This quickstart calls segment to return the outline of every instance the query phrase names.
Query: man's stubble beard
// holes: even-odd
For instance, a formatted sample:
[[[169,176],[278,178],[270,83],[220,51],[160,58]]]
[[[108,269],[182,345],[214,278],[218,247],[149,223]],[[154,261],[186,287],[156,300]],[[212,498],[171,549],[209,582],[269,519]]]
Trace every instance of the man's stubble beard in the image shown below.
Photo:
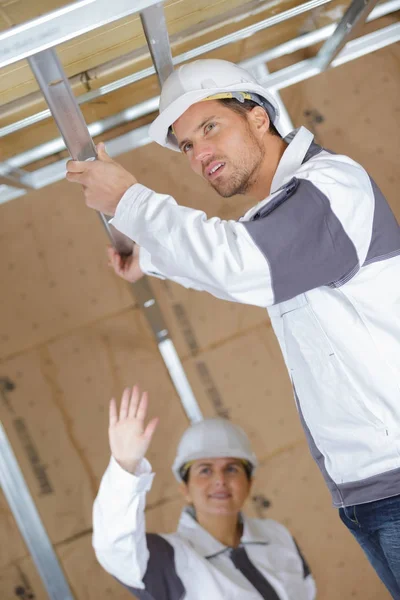
[[[248,128],[248,137],[243,143],[247,149],[246,153],[242,160],[239,159],[237,163],[230,162],[233,169],[233,173],[228,181],[221,183],[221,187],[218,186],[218,181],[214,182],[209,183],[219,195],[224,198],[228,198],[237,195],[245,195],[253,185],[257,179],[259,170],[265,156],[265,148],[255,137],[252,132]]]

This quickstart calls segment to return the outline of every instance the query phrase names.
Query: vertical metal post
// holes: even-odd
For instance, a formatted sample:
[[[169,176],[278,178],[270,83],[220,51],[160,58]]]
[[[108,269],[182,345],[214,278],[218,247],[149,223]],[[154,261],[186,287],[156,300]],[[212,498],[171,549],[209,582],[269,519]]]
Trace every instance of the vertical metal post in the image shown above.
[[[168,33],[166,24],[165,15],[162,2],[146,9],[140,13],[142,24],[155,69],[161,86],[172,72],[173,68],[172,56]]]
[[[173,70],[172,56],[167,27],[164,12],[163,5],[161,2],[146,9],[140,13],[142,24],[157,76],[161,87]],[[168,337],[168,332],[165,328],[165,338],[161,339],[159,332],[155,331],[156,336],[159,341],[159,350],[161,354],[180,397],[182,406],[188,418],[192,422],[196,422],[202,419],[202,413],[188,381],[184,370],[172,341]],[[149,319],[151,326],[153,319]]]
[[[96,156],[96,149],[80,109],[61,64],[54,50],[50,48],[28,59],[31,67],[67,147],[73,159],[80,160],[94,160]],[[159,346],[160,352],[166,365],[189,420],[198,420],[202,417],[200,410],[168,333],[168,330],[147,278],[143,279],[132,285],[132,291],[142,307]],[[129,238],[122,234],[111,225],[105,215],[99,215],[116,250],[123,255],[130,255],[133,250],[133,242]],[[159,55],[157,49],[154,54]],[[153,22],[149,24],[150,30]],[[157,9],[162,11],[162,6]],[[166,339],[169,343],[165,344]]]
[[[73,596],[64,575],[28,488],[3,427],[0,422],[0,484],[22,535],[51,600],[74,600]]]

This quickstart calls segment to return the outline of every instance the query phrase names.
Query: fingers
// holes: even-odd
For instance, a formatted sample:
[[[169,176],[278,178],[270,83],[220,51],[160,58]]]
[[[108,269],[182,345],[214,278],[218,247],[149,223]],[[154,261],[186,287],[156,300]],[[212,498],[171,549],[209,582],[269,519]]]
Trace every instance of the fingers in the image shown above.
[[[145,420],[147,412],[148,402],[148,395],[146,391],[142,395],[137,411],[136,416],[138,420],[143,421]]]
[[[117,272],[121,271],[122,267],[122,258],[120,254],[111,246],[107,246],[107,252],[109,261],[109,265],[113,267]]]
[[[111,264],[112,259],[116,252],[113,246],[109,245],[108,245],[106,249],[108,258]]]
[[[136,384],[132,389],[128,388],[125,389],[122,395],[119,416],[119,420],[132,419],[136,419],[143,423],[147,415],[148,403],[148,393],[144,392],[141,396],[139,387]],[[114,398],[110,401],[109,416],[110,427],[114,425],[118,422],[117,404]],[[150,429],[151,435],[153,435],[153,429],[158,425],[153,423],[154,419],[150,422],[154,424]]]
[[[105,149],[105,146],[103,142],[100,142],[96,147],[97,152],[98,156],[98,159],[103,161],[106,162],[114,162],[112,158],[108,155]]]
[[[66,164],[67,172],[74,173],[81,173],[85,172],[87,168],[89,163],[85,161],[83,161],[69,160]]]
[[[126,388],[123,393],[122,395],[120,408],[120,412],[119,419],[122,420],[127,418],[128,414],[129,404],[131,392],[130,388]]]
[[[76,183],[80,183],[78,184],[84,185],[87,180],[87,176],[86,172],[77,173],[68,171],[66,174],[66,178],[69,182]]]
[[[158,425],[159,421],[159,417],[154,417],[149,423],[146,428],[144,433],[144,437],[150,442]]]
[[[117,405],[116,402],[115,398],[112,398],[110,402],[109,409],[109,426],[111,427],[116,425],[118,421]]]
[[[140,392],[139,387],[135,385],[132,390],[132,391],[129,410],[129,417],[131,418],[135,418],[137,413],[138,403],[139,405]]]

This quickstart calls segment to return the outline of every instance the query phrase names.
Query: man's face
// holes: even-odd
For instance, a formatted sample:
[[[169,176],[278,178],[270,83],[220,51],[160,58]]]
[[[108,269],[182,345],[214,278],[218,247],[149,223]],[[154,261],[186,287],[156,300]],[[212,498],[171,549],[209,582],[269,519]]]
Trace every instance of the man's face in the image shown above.
[[[187,157],[193,171],[205,178],[212,187],[223,197],[230,197],[236,194],[243,194],[249,191],[256,178],[265,153],[264,148],[252,125],[251,119],[245,118],[216,100],[209,100],[192,105],[173,125],[174,130],[180,149]]]

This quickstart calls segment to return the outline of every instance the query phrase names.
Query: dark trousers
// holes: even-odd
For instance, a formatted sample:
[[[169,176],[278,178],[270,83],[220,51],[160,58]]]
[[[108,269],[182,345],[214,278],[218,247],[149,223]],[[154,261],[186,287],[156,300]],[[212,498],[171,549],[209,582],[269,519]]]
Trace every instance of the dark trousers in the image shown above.
[[[400,495],[373,502],[339,509],[340,518],[358,541],[378,575],[395,600],[400,600]]]

